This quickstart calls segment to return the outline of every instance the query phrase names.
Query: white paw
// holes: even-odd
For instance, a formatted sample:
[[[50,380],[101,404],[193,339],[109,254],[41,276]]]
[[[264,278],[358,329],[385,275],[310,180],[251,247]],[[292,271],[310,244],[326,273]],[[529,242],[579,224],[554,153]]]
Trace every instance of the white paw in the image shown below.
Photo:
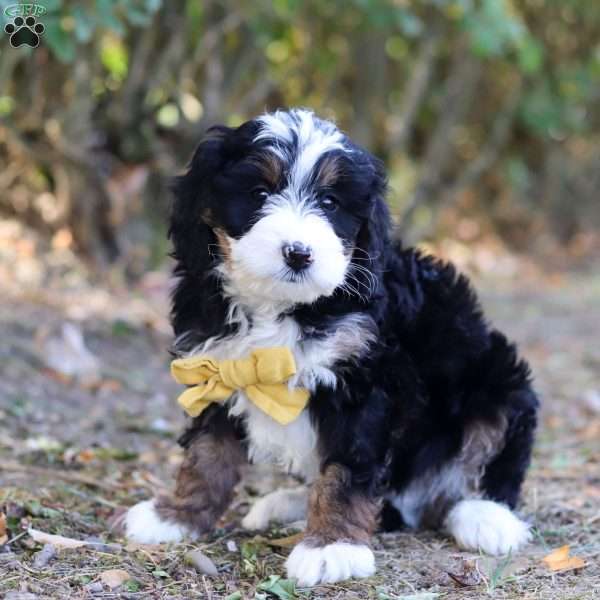
[[[306,518],[307,504],[307,490],[303,487],[298,488],[277,490],[265,496],[257,501],[252,507],[241,523],[244,528],[248,530],[262,530],[266,528],[271,521],[277,521],[284,524],[300,520]]]
[[[179,542],[189,535],[188,529],[182,525],[162,520],[155,509],[154,500],[148,500],[137,504],[130,508],[127,513],[125,519],[125,534],[128,539],[135,542],[145,544],[155,544],[171,542]]]
[[[492,501],[471,499],[458,502],[451,510],[446,517],[445,526],[460,547],[471,550],[480,550],[489,555],[504,555],[510,551],[514,552],[530,541],[531,535],[528,524],[520,520],[505,506]]]
[[[293,550],[286,561],[287,577],[296,578],[299,586],[313,586],[319,583],[333,583],[354,577],[363,578],[375,574],[375,561],[374,554],[368,546],[360,544],[354,544],[343,542],[339,542],[320,547],[311,547],[303,543],[298,544]]]

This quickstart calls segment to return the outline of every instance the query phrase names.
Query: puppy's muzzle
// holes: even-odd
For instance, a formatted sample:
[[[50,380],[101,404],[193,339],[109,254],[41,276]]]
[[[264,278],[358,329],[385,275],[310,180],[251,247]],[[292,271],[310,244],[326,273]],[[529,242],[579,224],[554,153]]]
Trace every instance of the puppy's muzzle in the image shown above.
[[[297,241],[296,241],[291,244],[284,244],[282,247],[282,254],[287,265],[293,270],[297,272],[304,270],[314,261],[311,248]]]

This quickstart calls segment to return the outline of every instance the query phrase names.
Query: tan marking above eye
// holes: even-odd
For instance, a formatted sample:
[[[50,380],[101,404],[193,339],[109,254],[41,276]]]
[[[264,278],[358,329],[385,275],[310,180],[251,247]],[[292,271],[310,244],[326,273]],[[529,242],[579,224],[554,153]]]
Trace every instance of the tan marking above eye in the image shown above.
[[[332,156],[324,159],[319,166],[316,181],[319,186],[326,187],[330,187],[334,185],[339,178],[340,174],[340,165],[338,159]]]
[[[248,162],[258,168],[266,183],[271,189],[275,189],[279,183],[283,174],[283,166],[280,159],[270,152],[264,152],[258,155],[253,155],[248,158]]]

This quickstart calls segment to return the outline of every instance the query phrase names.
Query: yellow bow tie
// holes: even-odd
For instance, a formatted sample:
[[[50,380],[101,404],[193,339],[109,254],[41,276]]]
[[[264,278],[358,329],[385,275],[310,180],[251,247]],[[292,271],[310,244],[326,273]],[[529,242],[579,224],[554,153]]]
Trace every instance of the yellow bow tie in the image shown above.
[[[251,402],[281,424],[286,424],[296,419],[307,405],[310,395],[308,390],[300,388],[290,389],[286,383],[289,378],[296,373],[295,361],[291,351],[285,347],[256,349],[245,359],[219,361],[207,356],[192,357],[174,360],[171,364],[171,374],[178,383],[195,386],[188,389],[179,396],[178,402],[190,416],[196,417],[213,402],[227,400],[235,390],[243,390]]]

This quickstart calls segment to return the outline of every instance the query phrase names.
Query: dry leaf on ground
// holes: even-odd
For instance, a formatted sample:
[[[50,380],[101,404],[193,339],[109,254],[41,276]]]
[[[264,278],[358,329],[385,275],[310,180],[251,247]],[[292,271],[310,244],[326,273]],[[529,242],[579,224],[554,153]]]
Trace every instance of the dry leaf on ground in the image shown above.
[[[304,532],[300,532],[286,537],[273,539],[265,539],[264,542],[269,545],[272,546],[284,548],[289,548],[294,546],[302,540],[304,536]]]
[[[117,588],[124,583],[132,578],[130,574],[126,571],[121,569],[112,569],[103,572],[100,576],[101,581],[111,589]]]
[[[0,545],[1,545],[5,544],[8,540],[8,538],[6,526],[6,517],[4,513],[0,511]]]
[[[88,545],[86,542],[58,535],[50,534],[29,527],[28,534],[37,542],[43,544],[51,544],[58,548],[76,548]]]
[[[564,571],[576,569],[584,567],[586,563],[582,558],[574,556],[570,556],[570,545],[565,545],[555,550],[543,558],[542,561],[553,571]]]
[[[214,563],[211,559],[198,549],[187,552],[184,556],[184,561],[194,567],[199,573],[211,576],[217,576],[218,572]]]
[[[34,554],[33,561],[33,567],[36,569],[42,569],[46,567],[50,561],[56,557],[57,553],[56,547],[51,544],[45,544],[42,550]]]

